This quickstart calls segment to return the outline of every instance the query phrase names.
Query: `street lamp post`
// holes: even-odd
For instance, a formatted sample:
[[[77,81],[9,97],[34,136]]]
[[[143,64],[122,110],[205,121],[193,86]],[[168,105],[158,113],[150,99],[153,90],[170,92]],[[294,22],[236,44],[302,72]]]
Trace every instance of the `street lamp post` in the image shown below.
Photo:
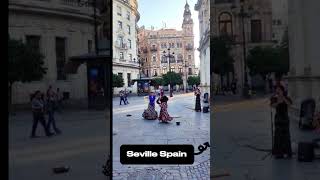
[[[243,92],[243,96],[247,98],[249,98],[250,97],[249,92],[250,88],[248,83],[247,60],[246,43],[245,26],[245,18],[250,18],[251,16],[250,12],[245,12],[244,7],[245,0],[240,0],[240,11],[238,14],[238,15],[241,19],[242,31],[242,41],[243,53],[244,71],[244,77]],[[236,8],[235,7],[233,4],[232,9]],[[252,7],[250,7],[249,10],[252,10]]]
[[[168,61],[169,67],[169,72],[171,72],[171,68],[170,61],[173,56],[174,58],[174,52],[170,53],[171,48],[170,50],[170,48],[166,49],[168,50],[168,52],[166,55],[166,51],[163,51],[164,56],[168,58],[169,62]],[[170,97],[173,97],[172,87],[170,86],[172,86],[171,82],[171,78],[169,75],[170,80],[169,78],[169,87]]]
[[[187,61],[185,61],[185,75],[186,83],[185,92],[188,93],[188,86],[187,79],[188,81],[187,68],[188,68]]]

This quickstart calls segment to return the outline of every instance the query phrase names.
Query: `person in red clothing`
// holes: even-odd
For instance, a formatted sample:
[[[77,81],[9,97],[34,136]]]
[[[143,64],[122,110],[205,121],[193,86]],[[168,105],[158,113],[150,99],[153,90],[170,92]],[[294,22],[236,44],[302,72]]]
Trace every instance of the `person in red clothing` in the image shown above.
[[[168,100],[168,97],[164,96],[163,96],[157,100],[157,104],[159,104],[160,108],[159,118],[157,119],[161,122],[165,122],[166,123],[173,120],[173,119],[169,114],[167,110],[168,106],[167,104]]]

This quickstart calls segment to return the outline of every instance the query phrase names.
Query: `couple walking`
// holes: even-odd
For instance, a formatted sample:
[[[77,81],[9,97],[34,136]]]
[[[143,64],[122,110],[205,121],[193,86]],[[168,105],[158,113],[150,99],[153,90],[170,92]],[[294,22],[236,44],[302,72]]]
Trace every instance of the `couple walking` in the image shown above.
[[[125,91],[121,90],[119,93],[120,97],[120,104],[121,106],[123,101],[125,106],[126,105],[129,104],[128,99],[128,94],[127,90],[123,90]]]
[[[51,128],[52,126],[56,134],[61,134],[61,132],[56,126],[54,115],[58,105],[57,94],[53,91],[51,85],[47,91],[46,100],[44,94],[37,90],[34,94],[31,101],[31,104],[33,116],[33,123],[32,127],[31,138],[35,138],[39,136],[36,135],[36,131],[39,121],[43,127],[45,131],[46,136],[52,136],[54,133],[51,132]],[[45,113],[49,114],[48,115],[48,122],[46,122],[45,117]]]
[[[148,109],[145,110],[142,115],[145,119],[152,120],[158,119],[161,122],[166,122],[166,123],[174,119],[173,118],[172,116],[171,118],[167,110],[168,108],[167,102],[169,100],[167,96],[163,95],[161,95],[156,101],[156,97],[154,93],[152,91],[149,95],[149,100]],[[160,110],[159,117],[157,112],[155,109],[155,101],[160,106]]]

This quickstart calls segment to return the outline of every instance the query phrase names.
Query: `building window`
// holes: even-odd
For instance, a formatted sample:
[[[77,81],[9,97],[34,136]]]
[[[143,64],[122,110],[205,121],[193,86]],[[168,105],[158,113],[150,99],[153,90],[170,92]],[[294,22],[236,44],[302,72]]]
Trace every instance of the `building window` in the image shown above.
[[[166,56],[162,56],[161,59],[161,63],[167,63],[167,61]]]
[[[123,60],[124,58],[124,54],[125,53],[121,52],[119,54],[120,59]]]
[[[192,75],[192,68],[189,68],[188,71],[188,75]]]
[[[149,70],[146,70],[146,76],[149,77]]]
[[[261,20],[251,20],[251,41],[254,42],[261,42],[262,40],[262,35]]]
[[[122,22],[120,21],[118,21],[118,29],[123,29]]]
[[[188,55],[188,59],[190,62],[191,58],[191,55]]]
[[[232,16],[228,13],[224,12],[226,13],[221,13],[219,17],[219,30],[220,36],[231,36],[233,35],[232,26]]]
[[[92,40],[88,40],[88,53],[91,53],[92,51]]]
[[[130,25],[127,25],[128,34],[131,34],[131,29]]]
[[[183,73],[182,66],[179,66],[179,73],[183,74],[181,73]]]
[[[172,66],[170,69],[171,72],[174,72],[175,71],[175,67]]]
[[[172,48],[176,47],[175,46],[175,43],[172,43]]]
[[[132,54],[129,54],[129,60],[132,61]]]
[[[157,76],[157,69],[154,69],[154,74],[153,72],[154,76]]]
[[[56,52],[56,58],[57,76],[57,80],[66,80],[66,75],[64,71],[64,67],[66,62],[66,38],[56,37],[56,42],[55,46]]]
[[[229,3],[234,3],[234,0],[215,0],[215,4]]]
[[[166,67],[163,67],[162,72],[164,74],[168,73],[167,72],[167,71]]]
[[[153,62],[156,62],[156,55],[152,55],[152,58]]]
[[[39,36],[33,35],[30,35],[26,36],[26,44],[36,51],[39,52],[40,52],[40,41],[41,37]]]
[[[132,47],[132,43],[130,39],[128,39],[128,45],[131,50]]]
[[[131,87],[131,73],[127,73],[127,81],[128,87]]]
[[[119,36],[117,41],[119,42],[117,42],[119,47],[124,47],[123,37]]]
[[[127,11],[127,18],[126,16],[127,20],[130,20],[130,13],[131,12]]]
[[[122,10],[120,6],[118,6],[117,9],[117,15],[122,16]]]

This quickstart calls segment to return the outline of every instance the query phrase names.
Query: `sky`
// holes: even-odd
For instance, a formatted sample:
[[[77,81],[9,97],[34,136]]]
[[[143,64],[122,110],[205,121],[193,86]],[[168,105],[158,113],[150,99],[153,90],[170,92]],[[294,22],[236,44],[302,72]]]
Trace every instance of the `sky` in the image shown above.
[[[168,28],[173,28],[178,30],[182,29],[184,7],[186,3],[186,0],[138,0],[138,10],[140,14],[140,19],[138,22],[138,26],[140,27],[144,25],[146,29],[151,29],[152,25],[155,29]],[[198,0],[187,0],[190,7],[190,12],[191,10],[192,17],[194,24],[194,43],[196,50],[199,46],[199,31],[198,12],[194,10],[194,7],[197,1]],[[195,61],[196,67],[199,67],[199,52],[197,49],[195,52]]]

